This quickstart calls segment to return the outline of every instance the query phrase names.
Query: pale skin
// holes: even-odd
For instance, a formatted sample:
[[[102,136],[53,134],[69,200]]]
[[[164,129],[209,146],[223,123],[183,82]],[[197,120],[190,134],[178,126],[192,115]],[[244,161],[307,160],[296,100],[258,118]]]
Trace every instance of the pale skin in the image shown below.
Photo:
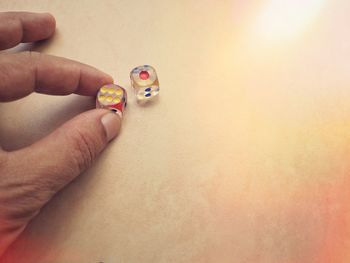
[[[117,115],[106,110],[91,110],[75,117],[41,140],[25,148],[10,152],[0,149],[0,257],[16,239],[45,204],[60,190],[90,166],[99,154],[118,133],[121,125],[121,120]],[[7,102],[20,99],[34,92],[55,95],[67,95],[73,93],[86,96],[95,96],[100,86],[113,82],[112,77],[90,66],[67,59],[42,54],[35,52],[0,53],[0,102]],[[50,38],[55,32],[56,23],[53,15],[22,12],[0,13],[0,49],[3,50],[13,47],[22,42],[33,42]],[[20,159],[22,164],[17,164]]]

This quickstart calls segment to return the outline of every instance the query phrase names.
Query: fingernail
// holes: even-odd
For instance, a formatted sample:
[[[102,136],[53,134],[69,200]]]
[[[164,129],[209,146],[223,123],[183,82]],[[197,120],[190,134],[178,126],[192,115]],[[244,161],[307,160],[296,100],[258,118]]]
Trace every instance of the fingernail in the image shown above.
[[[107,136],[107,140],[110,141],[117,136],[118,133],[121,125],[121,118],[116,114],[111,112],[106,114],[101,118],[101,123],[102,123],[105,129]]]

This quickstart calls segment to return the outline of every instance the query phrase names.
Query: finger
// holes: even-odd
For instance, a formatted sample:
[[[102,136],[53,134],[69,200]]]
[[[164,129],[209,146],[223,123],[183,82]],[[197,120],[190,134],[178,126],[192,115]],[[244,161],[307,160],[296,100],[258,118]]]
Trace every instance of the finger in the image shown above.
[[[11,101],[28,95],[33,91],[41,93],[56,95],[67,95],[73,93],[82,95],[95,96],[99,88],[103,85],[114,82],[112,77],[90,66],[67,59],[43,54],[35,52],[24,52],[15,54],[0,54],[0,101]]]
[[[54,18],[51,14],[45,13],[14,12],[5,12],[0,14],[0,49],[6,49],[17,45],[22,42],[31,42],[46,39],[52,36],[55,30],[56,22]]]
[[[92,110],[79,115],[71,120],[40,141],[26,148],[13,152],[8,153],[7,163],[9,171],[13,171],[17,175],[7,179],[12,181],[7,185],[25,185],[27,189],[32,189],[31,196],[45,203],[58,191],[90,166],[100,153],[107,145],[118,133],[121,126],[121,121],[118,115],[105,110]]]

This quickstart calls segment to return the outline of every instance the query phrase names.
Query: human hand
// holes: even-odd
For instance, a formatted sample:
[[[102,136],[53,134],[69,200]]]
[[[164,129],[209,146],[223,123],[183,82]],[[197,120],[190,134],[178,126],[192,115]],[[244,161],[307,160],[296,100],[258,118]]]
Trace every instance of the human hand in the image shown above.
[[[69,121],[45,138],[25,148],[11,152],[6,152],[0,148],[0,256],[25,228],[29,222],[52,197],[56,193],[91,165],[93,161],[106,146],[119,132],[121,121],[118,115],[105,110],[92,110],[81,114]],[[66,59],[33,52],[23,52],[18,54],[0,53],[0,102],[12,101],[26,96],[33,92],[57,95],[67,95],[73,93],[89,96],[95,96],[100,86],[114,81],[110,76],[86,65]],[[38,14],[22,12],[11,12],[7,13],[0,13],[0,49],[10,48],[21,42],[33,42],[51,37],[55,30],[55,19],[49,14]]]

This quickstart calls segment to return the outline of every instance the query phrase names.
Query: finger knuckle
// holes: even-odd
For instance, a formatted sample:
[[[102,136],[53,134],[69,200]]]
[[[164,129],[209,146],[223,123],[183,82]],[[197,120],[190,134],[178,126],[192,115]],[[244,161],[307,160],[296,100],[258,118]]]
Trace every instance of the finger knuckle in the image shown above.
[[[35,51],[24,51],[23,53],[26,58],[26,59],[30,64],[30,66],[34,69],[32,70],[36,70],[40,60],[41,60],[42,56],[42,53]]]
[[[41,54],[40,52],[34,51],[23,51],[22,53],[26,56],[31,59],[36,59],[40,58]]]
[[[97,154],[98,149],[96,141],[96,138],[87,132],[84,132],[78,129],[76,129],[71,134],[73,142],[73,158],[80,172],[84,171],[85,170],[89,167],[90,167]]]
[[[13,158],[13,154],[9,153],[0,152],[0,187],[3,191],[0,195],[0,215],[2,218],[6,218],[11,221],[26,220],[31,218],[35,215],[37,210],[40,209],[47,199],[45,196],[45,190],[39,182],[28,178],[35,178],[30,176],[24,178],[18,175],[20,170],[14,166]]]
[[[0,148],[0,172],[3,168],[4,170],[8,162],[8,154],[2,150],[1,145]],[[0,173],[1,176],[3,174],[1,173]]]

